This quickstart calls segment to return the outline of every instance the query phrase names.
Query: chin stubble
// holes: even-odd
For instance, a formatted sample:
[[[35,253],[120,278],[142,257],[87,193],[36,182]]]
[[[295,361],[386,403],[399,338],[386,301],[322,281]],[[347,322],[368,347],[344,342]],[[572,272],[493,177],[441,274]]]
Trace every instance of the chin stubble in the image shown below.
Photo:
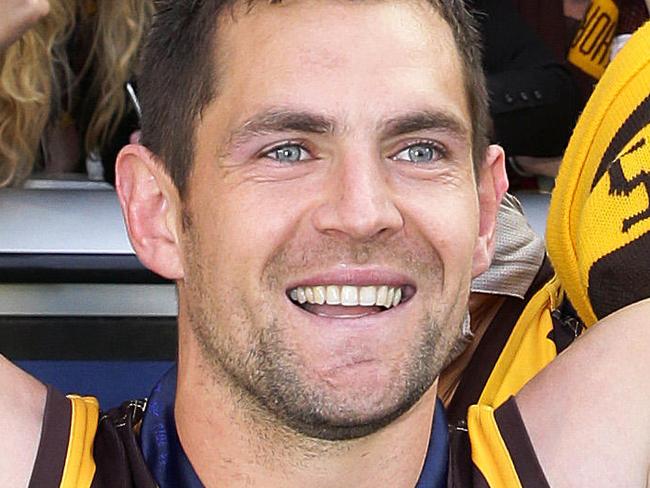
[[[236,289],[214,290],[207,278],[206,271],[197,257],[203,256],[199,239],[189,225],[186,243],[189,268],[184,285],[187,297],[186,311],[191,327],[200,346],[206,363],[210,366],[221,391],[227,391],[245,417],[252,420],[248,423],[272,435],[270,431],[287,433],[292,432],[298,437],[322,441],[340,441],[356,439],[372,434],[389,424],[409,410],[429,389],[441,371],[466,345],[462,337],[460,325],[450,328],[435,322],[433,312],[422,318],[416,341],[406,363],[399,366],[399,372],[386,388],[388,403],[377,414],[367,413],[359,414],[354,397],[347,402],[336,401],[322,388],[309,382],[300,373],[306,366],[298,355],[287,347],[282,339],[284,327],[267,303],[247,304]],[[273,260],[272,271],[288,268],[281,256]],[[277,288],[272,278],[267,278],[267,288]],[[255,323],[262,314],[266,323]],[[443,313],[444,323],[451,318]],[[214,269],[211,275],[216,276],[220,270]],[[237,328],[241,335],[233,334]],[[266,276],[276,276],[273,271]]]

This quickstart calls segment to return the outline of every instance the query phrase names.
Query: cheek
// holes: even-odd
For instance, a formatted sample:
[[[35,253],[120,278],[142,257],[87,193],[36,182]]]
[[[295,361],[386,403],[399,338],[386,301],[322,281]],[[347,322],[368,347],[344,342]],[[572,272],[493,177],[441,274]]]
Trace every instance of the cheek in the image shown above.
[[[424,188],[419,191],[410,191],[407,198],[402,199],[400,203],[406,218],[424,237],[439,254],[445,267],[461,268],[471,266],[471,260],[477,240],[479,221],[479,216],[476,192],[469,187],[457,186],[452,188]]]
[[[195,203],[194,212],[196,229],[200,234],[201,247],[206,263],[220,270],[222,275],[239,282],[248,280],[259,284],[259,277],[271,256],[296,233],[302,211],[299,205],[298,195],[288,189],[280,191],[270,185],[241,184],[233,187],[222,186],[211,191],[211,197]]]

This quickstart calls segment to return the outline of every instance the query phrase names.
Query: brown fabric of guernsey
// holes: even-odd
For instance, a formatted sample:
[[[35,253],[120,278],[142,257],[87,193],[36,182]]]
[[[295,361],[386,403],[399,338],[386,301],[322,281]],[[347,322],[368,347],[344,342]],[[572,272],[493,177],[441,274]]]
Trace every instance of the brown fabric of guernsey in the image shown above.
[[[101,416],[94,444],[94,454],[97,470],[91,488],[158,488],[157,484],[150,473],[143,458],[136,435],[146,407],[146,401],[131,401],[109,411]]]
[[[466,419],[469,406],[477,403],[480,396],[491,373],[523,310],[532,296],[554,275],[548,259],[545,259],[523,299],[508,297],[495,316],[481,340],[465,370],[453,397],[446,410],[448,423],[453,426]]]
[[[496,410],[494,416],[501,435],[505,443],[522,485],[527,488],[550,488],[533,447],[516,403],[515,397],[511,397],[505,403]]]
[[[130,401],[101,415],[93,444],[93,457],[97,467],[90,488],[158,488],[143,459],[136,434],[144,413],[146,401]],[[37,455],[30,482],[29,488],[59,488],[65,464],[70,436],[72,408],[70,400],[54,388],[48,385],[43,427]]]
[[[489,377],[522,312],[531,298],[553,275],[553,270],[546,258],[524,298],[507,297],[486,331],[464,372],[452,399],[446,409],[449,426],[449,461],[448,488],[485,488],[489,486],[483,475],[472,463],[471,450],[466,420],[469,406],[477,403]]]
[[[41,436],[36,459],[31,478],[28,488],[59,488],[65,464],[70,432],[72,408],[70,400],[51,386],[48,386]]]
[[[540,464],[520,413],[514,396],[510,398],[494,412],[494,419],[497,425],[499,433],[504,442],[515,469],[518,481],[523,488],[550,488]],[[448,488],[510,488],[506,486],[491,486],[478,468],[472,464],[470,473],[450,473]],[[455,468],[452,463],[451,469]]]

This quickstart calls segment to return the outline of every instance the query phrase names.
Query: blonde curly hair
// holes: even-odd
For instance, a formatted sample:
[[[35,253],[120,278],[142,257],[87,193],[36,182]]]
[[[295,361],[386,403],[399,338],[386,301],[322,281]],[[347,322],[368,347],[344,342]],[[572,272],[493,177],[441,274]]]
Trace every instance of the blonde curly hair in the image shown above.
[[[43,132],[49,124],[56,124],[69,110],[74,91],[83,77],[89,79],[89,87],[83,98],[95,102],[85,133],[84,147],[87,153],[97,150],[112,137],[126,110],[124,85],[134,74],[140,45],[153,13],[153,0],[101,0],[95,4],[85,0],[50,0],[50,13],[0,55],[0,113],[4,115],[0,121],[0,187],[20,185],[31,173],[38,156]],[[87,30],[93,34],[87,57],[80,72],[73,73],[68,55],[69,43],[76,28],[85,22]]]

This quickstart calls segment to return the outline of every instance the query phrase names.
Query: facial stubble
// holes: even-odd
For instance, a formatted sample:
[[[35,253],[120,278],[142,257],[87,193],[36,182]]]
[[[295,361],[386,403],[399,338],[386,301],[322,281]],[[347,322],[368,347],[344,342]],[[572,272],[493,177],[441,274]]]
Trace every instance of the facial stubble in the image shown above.
[[[187,317],[204,359],[211,369],[214,381],[229,394],[241,412],[246,412],[251,422],[266,430],[290,431],[302,437],[328,441],[348,440],[367,436],[391,423],[410,409],[429,389],[444,367],[466,347],[461,331],[461,322],[457,318],[466,307],[467,293],[459,290],[454,303],[429,310],[420,319],[409,354],[386,385],[379,404],[369,406],[359,404],[359,395],[342,399],[301,373],[308,370],[308,365],[285,339],[290,324],[284,324],[269,304],[261,300],[257,303],[248,303],[245,293],[234,286],[219,290],[209,278],[219,275],[218,266],[211,268],[209,276],[200,256],[205,256],[201,240],[195,228],[190,224],[185,229],[185,243],[188,268],[184,282]],[[291,275],[291,269],[303,267],[316,257],[322,262],[328,256],[339,260],[345,255],[352,262],[362,255],[364,260],[395,253],[390,243],[358,246],[329,243],[306,252],[296,259],[295,249],[282,249],[269,260],[262,280],[267,296],[285,295],[278,277]],[[436,253],[421,246],[411,252],[401,246],[398,259],[408,271],[436,283],[442,283],[443,268]]]

